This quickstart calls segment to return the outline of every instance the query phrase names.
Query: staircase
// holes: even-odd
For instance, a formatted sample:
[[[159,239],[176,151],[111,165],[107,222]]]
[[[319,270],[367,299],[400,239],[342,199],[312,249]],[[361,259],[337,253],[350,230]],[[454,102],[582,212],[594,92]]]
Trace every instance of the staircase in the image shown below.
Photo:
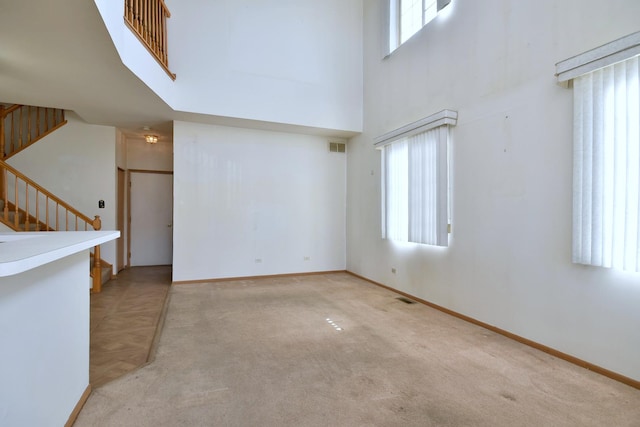
[[[100,230],[101,226],[100,216],[96,216],[92,219],[77,210],[5,162],[5,160],[26,148],[62,126],[66,123],[63,110],[50,108],[19,105],[0,104],[0,222],[18,232],[41,231],[81,231]],[[112,265],[100,258],[100,246],[96,246],[91,254],[90,269],[93,284],[92,292],[100,292],[102,285],[112,278]]]
[[[25,149],[30,145],[38,141],[67,123],[64,116],[64,110],[52,108],[31,106],[15,104],[16,105],[0,104],[0,159],[5,160]]]

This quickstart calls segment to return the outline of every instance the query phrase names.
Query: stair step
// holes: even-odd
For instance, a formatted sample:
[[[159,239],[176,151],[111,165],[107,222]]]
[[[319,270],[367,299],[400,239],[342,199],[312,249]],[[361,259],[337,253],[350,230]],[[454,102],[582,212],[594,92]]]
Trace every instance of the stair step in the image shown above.
[[[8,218],[11,223],[14,223],[16,215],[15,211],[9,211],[8,214]],[[18,214],[18,223],[21,224],[22,222],[22,215],[20,214]]]
[[[36,231],[37,229],[37,224],[33,223],[31,223],[30,222],[28,231]],[[20,230],[25,231],[26,231],[26,228],[24,223],[20,223],[19,226]]]
[[[107,266],[103,267],[101,267],[101,283],[103,287],[107,282],[111,280],[112,274],[112,272],[111,267]],[[93,257],[90,262],[91,266],[91,271],[93,268]]]
[[[111,278],[112,273],[111,268],[112,267],[104,267],[101,269],[102,283],[103,285],[108,282]]]
[[[8,213],[9,221],[13,223],[15,219],[16,212],[12,210],[11,209]],[[4,200],[0,200],[0,215],[4,216],[4,210],[5,202]],[[18,213],[18,222],[21,223],[22,221],[22,215]]]

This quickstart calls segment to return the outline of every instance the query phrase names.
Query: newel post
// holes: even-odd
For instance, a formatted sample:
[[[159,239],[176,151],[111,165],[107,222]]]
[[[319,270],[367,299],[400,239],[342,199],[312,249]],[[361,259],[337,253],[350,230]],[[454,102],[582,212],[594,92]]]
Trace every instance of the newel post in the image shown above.
[[[102,281],[101,266],[101,260],[100,247],[98,244],[94,249],[94,256],[93,279],[93,283],[92,292],[97,293],[101,292]]]
[[[97,293],[101,292],[102,280],[101,266],[101,262],[100,245],[96,245],[94,249],[94,255],[93,278],[93,283],[92,292]],[[93,221],[92,225],[95,231],[100,230],[101,226],[101,222],[100,217],[96,215]]]
[[[99,231],[101,228],[101,220],[99,215],[96,215],[92,223],[92,227],[93,227],[95,231]]]

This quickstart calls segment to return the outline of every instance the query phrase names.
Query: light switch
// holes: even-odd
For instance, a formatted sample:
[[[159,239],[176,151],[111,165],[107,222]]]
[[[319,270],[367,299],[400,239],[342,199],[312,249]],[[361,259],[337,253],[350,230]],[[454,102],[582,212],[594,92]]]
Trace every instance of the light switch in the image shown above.
[[[105,204],[104,200],[99,200],[98,205],[98,207],[102,209],[105,208]]]

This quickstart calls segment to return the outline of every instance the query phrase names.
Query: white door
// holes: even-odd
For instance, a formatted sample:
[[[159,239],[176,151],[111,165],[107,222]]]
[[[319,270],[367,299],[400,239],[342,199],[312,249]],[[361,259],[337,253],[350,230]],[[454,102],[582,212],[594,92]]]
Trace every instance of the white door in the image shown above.
[[[138,172],[131,172],[130,177],[131,224],[130,229],[130,266],[172,265],[172,245],[173,231],[172,214],[173,192],[173,175],[166,173]]]

